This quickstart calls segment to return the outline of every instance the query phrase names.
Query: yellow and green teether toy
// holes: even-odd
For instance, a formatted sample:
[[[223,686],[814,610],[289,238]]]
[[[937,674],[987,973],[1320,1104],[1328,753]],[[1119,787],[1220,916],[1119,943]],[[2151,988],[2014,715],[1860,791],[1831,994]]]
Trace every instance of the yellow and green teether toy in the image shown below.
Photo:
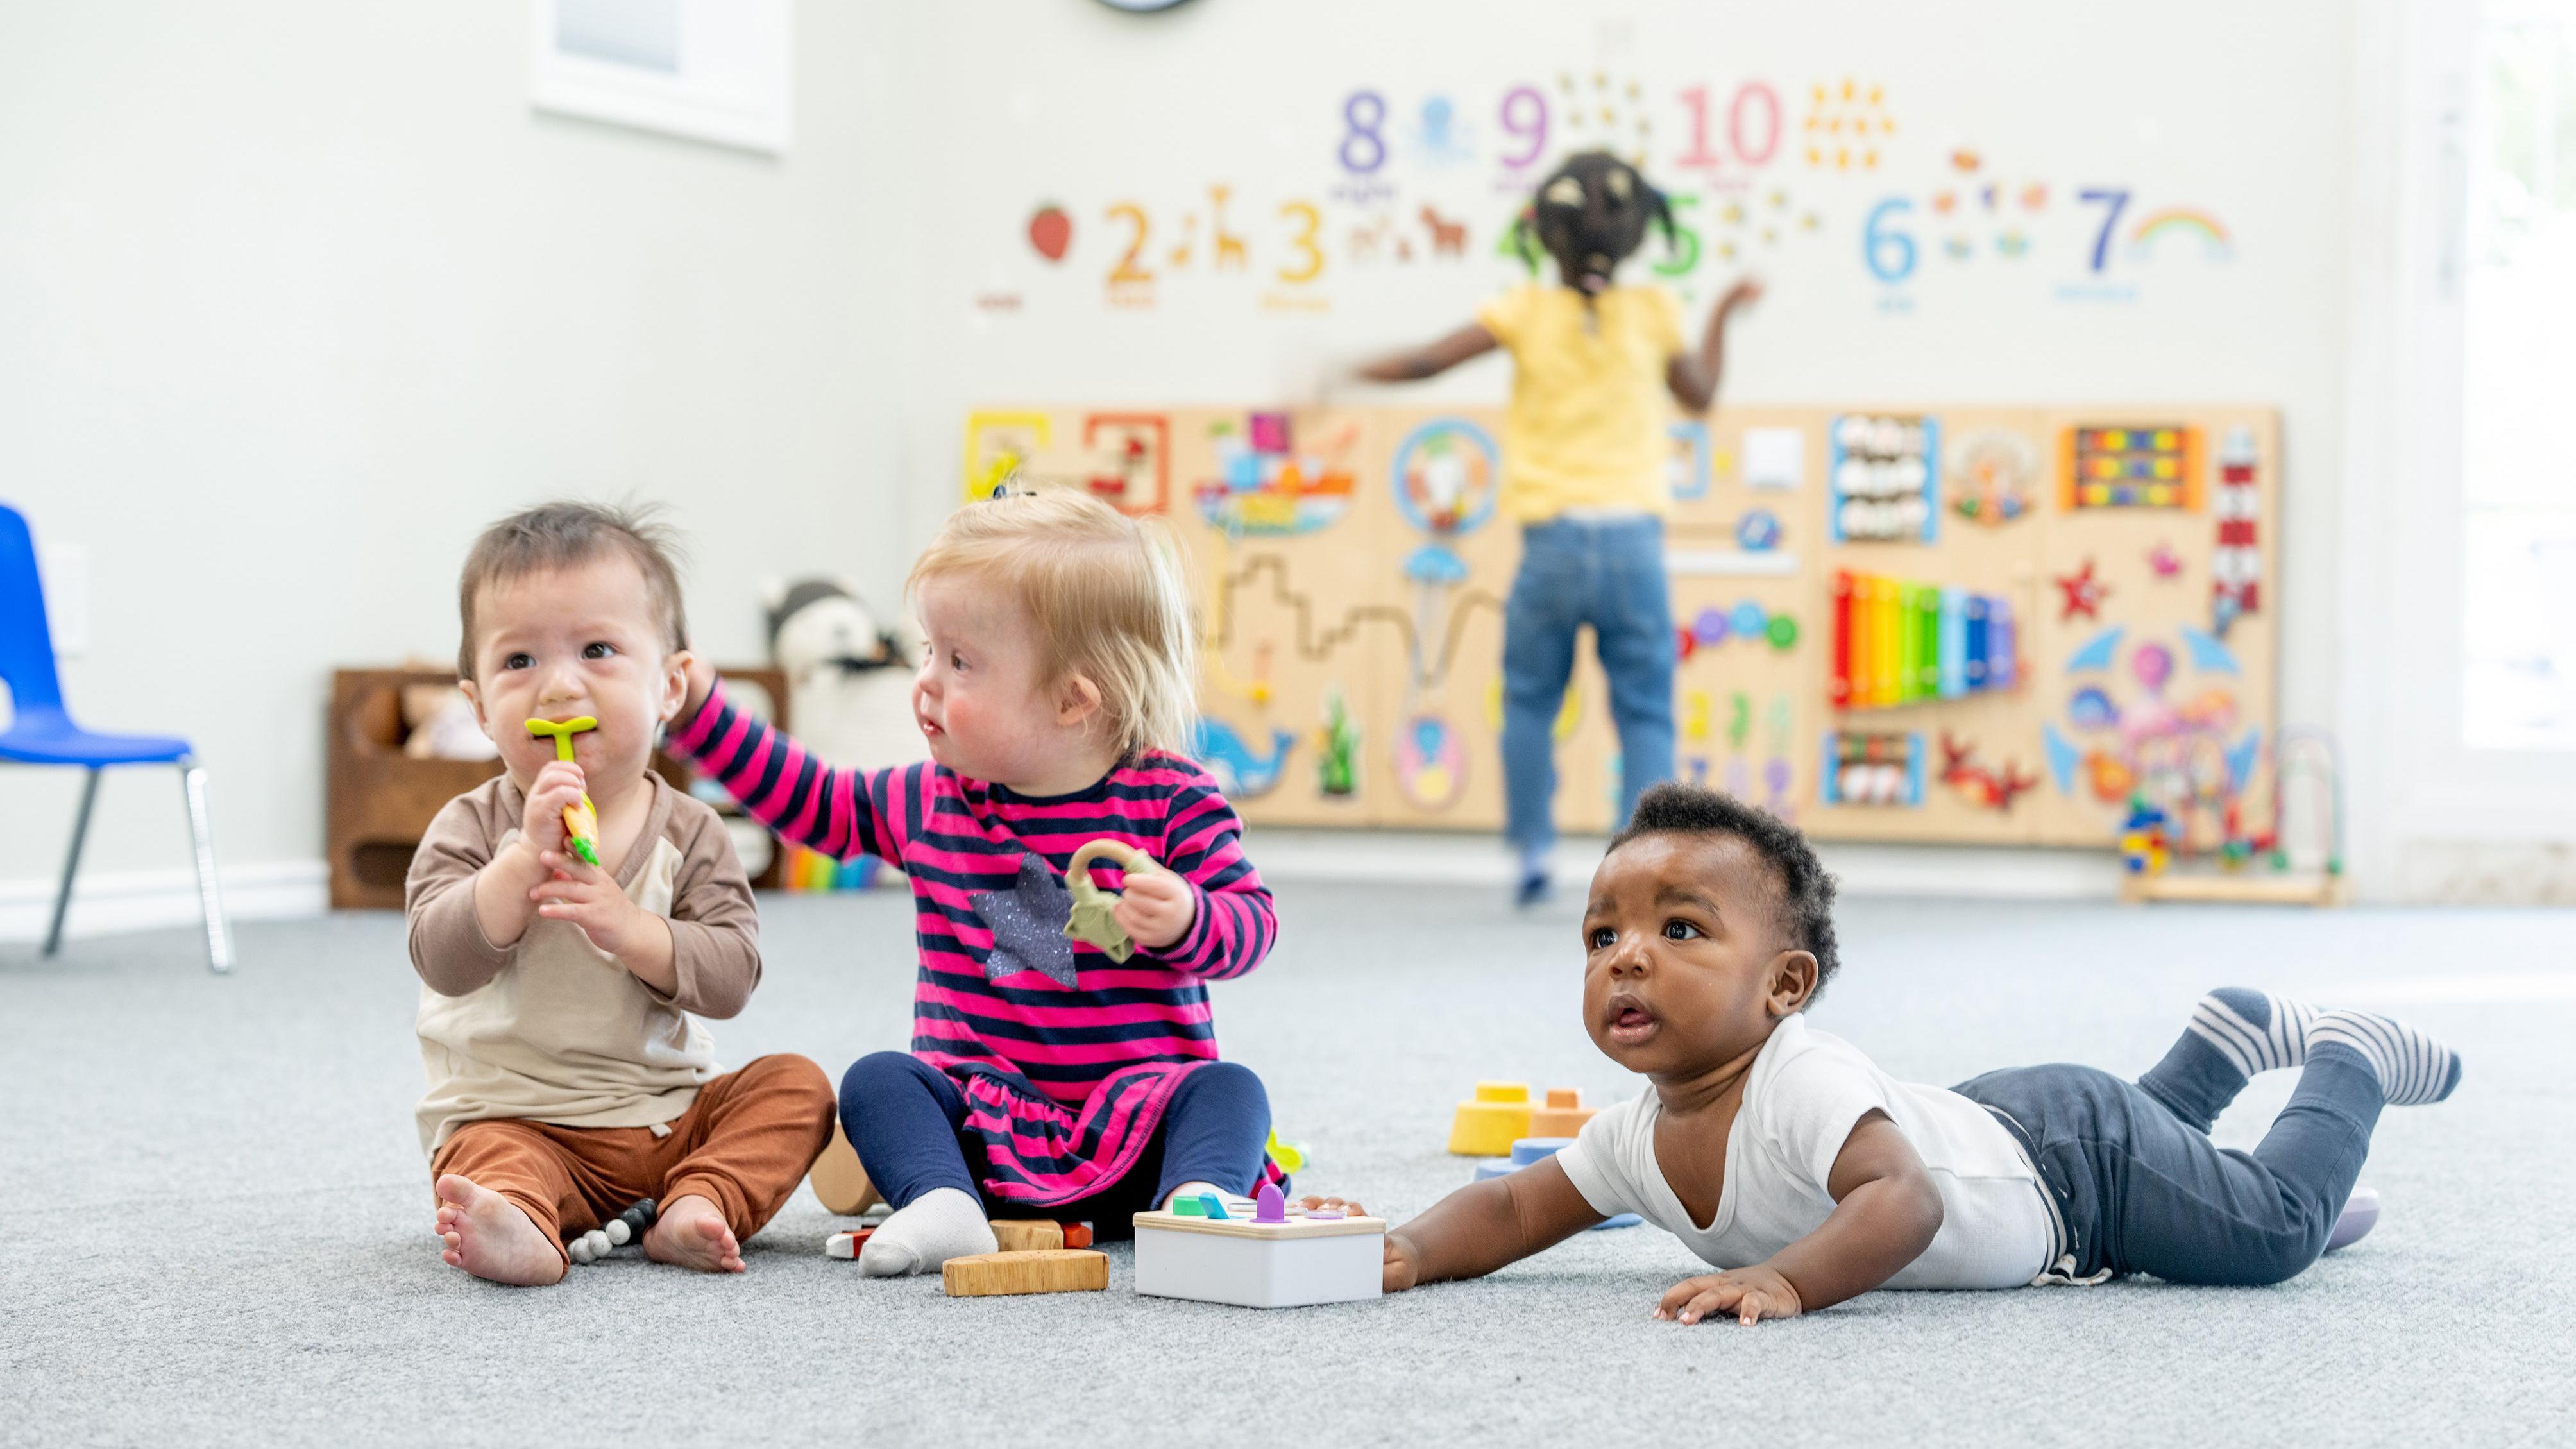
[[[585,791],[578,806],[568,806],[562,811],[571,853],[586,863],[598,868],[600,861],[597,849],[598,823],[592,802]],[[524,725],[532,736],[553,738],[558,760],[569,762],[575,757],[571,735],[596,729],[596,717],[583,716],[561,721],[529,718]]]

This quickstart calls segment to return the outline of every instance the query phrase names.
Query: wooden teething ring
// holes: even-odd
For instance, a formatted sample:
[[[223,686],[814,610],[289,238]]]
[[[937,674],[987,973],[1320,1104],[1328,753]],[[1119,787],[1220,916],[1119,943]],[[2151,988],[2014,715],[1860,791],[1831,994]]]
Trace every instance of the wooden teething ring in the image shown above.
[[[1134,943],[1109,914],[1117,896],[1100,888],[1091,877],[1091,865],[1103,859],[1119,866],[1129,878],[1160,869],[1147,853],[1115,840],[1101,839],[1081,845],[1069,860],[1066,875],[1068,889],[1073,899],[1073,910],[1064,930],[1067,937],[1092,943],[1115,961],[1124,963],[1134,952]]]

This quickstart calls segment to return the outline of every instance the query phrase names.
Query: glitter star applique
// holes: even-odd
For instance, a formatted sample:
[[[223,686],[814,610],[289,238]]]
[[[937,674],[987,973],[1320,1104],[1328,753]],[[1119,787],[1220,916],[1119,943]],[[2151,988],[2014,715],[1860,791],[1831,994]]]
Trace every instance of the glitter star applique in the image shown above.
[[[982,968],[989,983],[1010,976],[1031,970],[1068,989],[1076,984],[1077,970],[1072,942],[1062,933],[1072,914],[1072,896],[1062,881],[1035,854],[1026,854],[1012,889],[974,893],[971,899],[977,914],[993,933],[993,943]]]

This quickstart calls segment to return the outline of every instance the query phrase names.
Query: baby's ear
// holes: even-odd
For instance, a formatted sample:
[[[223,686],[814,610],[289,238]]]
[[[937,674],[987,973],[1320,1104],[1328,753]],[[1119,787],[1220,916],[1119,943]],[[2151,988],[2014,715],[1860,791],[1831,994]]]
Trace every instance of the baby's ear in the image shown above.
[[[1099,713],[1105,699],[1098,686],[1085,676],[1074,674],[1066,676],[1058,691],[1058,724],[1068,728],[1083,725]]]
[[[1766,1006],[1774,1017],[1785,1017],[1802,1009],[1815,992],[1819,969],[1816,957],[1804,948],[1780,952],[1771,962]]]

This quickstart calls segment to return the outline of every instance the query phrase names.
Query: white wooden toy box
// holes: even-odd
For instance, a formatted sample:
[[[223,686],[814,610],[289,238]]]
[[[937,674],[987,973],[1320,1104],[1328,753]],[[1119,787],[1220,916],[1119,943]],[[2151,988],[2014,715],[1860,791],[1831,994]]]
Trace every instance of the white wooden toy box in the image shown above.
[[[1251,1202],[1227,1197],[1228,1216],[1221,1219],[1153,1211],[1134,1214],[1134,1285],[1140,1294],[1261,1308],[1277,1308],[1373,1299],[1381,1296],[1385,1220],[1372,1217],[1309,1217],[1292,1210],[1283,1222],[1254,1222]]]

